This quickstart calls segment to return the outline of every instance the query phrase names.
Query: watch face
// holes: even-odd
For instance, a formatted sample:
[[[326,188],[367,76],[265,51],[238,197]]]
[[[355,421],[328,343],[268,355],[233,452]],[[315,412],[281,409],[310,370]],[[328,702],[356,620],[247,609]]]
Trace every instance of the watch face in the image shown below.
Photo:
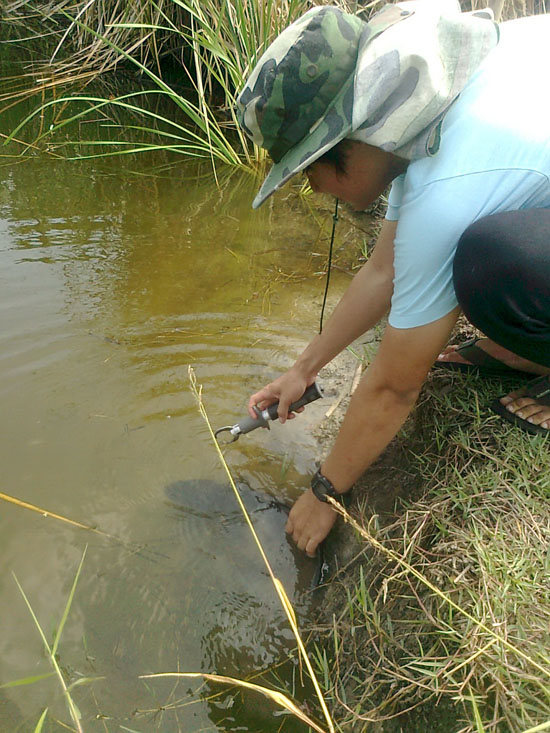
[[[321,501],[326,502],[327,500],[327,495],[325,487],[318,483],[312,485],[312,490],[315,496]]]
[[[332,485],[329,480],[317,472],[312,480],[311,487],[314,494],[318,499],[324,502],[327,502],[327,496],[330,496],[338,500],[339,496]]]

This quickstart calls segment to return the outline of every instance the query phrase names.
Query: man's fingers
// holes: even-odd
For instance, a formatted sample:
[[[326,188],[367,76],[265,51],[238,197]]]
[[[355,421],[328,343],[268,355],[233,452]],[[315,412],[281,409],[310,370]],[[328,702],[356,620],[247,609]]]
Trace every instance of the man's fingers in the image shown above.
[[[304,552],[310,557],[315,557],[316,551],[319,542],[316,538],[310,537],[307,533],[296,539],[295,537],[296,544],[299,549]]]
[[[332,507],[319,501],[309,488],[296,502],[290,512],[286,525],[286,531],[295,543],[299,550],[304,551],[310,557],[314,557],[318,547],[330,531],[338,517]]]
[[[281,398],[279,402],[278,408],[277,413],[278,411],[279,420],[283,425],[289,415],[289,409],[290,403],[287,399]]]
[[[278,398],[271,390],[266,387],[250,397],[248,403],[248,411],[251,417],[257,417],[254,407],[257,406],[263,410],[278,399]]]
[[[316,539],[310,538],[305,547],[305,551],[308,556],[313,558],[314,556],[315,558],[317,548],[319,543]]]
[[[265,401],[267,402],[276,400],[276,398],[268,389],[264,389],[254,394],[249,398],[248,405],[250,407],[257,405],[261,405]]]

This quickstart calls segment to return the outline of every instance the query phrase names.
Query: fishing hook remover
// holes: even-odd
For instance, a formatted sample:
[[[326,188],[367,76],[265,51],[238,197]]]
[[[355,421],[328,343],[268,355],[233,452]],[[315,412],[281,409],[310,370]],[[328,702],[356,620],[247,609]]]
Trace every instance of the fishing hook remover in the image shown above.
[[[256,406],[253,407],[257,417],[247,416],[234,425],[221,427],[214,434],[217,440],[221,433],[228,432],[233,436],[229,442],[233,442],[237,440],[241,434],[247,433],[260,427],[266,427],[269,429],[269,422],[277,419],[278,415],[277,411],[279,402],[275,402],[267,408],[262,410]],[[302,407],[324,396],[321,387],[315,382],[309,386],[301,397],[289,406],[289,412],[293,412]]]

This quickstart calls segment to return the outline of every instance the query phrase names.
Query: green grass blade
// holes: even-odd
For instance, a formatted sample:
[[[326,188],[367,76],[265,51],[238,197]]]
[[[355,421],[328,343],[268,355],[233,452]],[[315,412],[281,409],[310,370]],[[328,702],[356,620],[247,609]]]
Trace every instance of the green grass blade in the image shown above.
[[[92,678],[88,677],[81,677],[76,680],[68,686],[68,690],[70,691],[74,688],[78,686],[90,684],[99,681],[107,679],[103,676],[97,677]]]
[[[50,672],[44,674],[27,677],[16,680],[0,685],[0,689],[15,687],[20,686],[29,685],[47,678],[54,676],[56,672]]]
[[[543,731],[550,730],[550,721],[546,721],[546,722],[536,726],[523,731],[522,733],[538,733]]]
[[[469,698],[472,706],[476,728],[477,733],[485,733],[485,728],[483,724],[480,712],[473,692],[471,690]]]
[[[55,656],[62,633],[70,610],[84,561],[86,555],[87,547],[85,547],[79,566],[76,573],[62,617],[61,622],[58,628],[51,651],[51,655]]]
[[[51,659],[51,649],[49,645],[45,635],[40,624],[28,599],[22,587],[19,582],[15,573],[12,573],[19,590],[25,602],[33,620],[41,638],[46,650],[47,654]]]
[[[64,611],[59,628],[54,640],[54,644],[50,647],[43,630],[27,597],[15,574],[12,573],[19,590],[25,602],[41,638],[50,662],[56,673],[63,691],[71,717],[79,733],[83,733],[80,721],[81,714],[71,696],[60,668],[57,661],[55,652],[70,609],[76,588],[76,584],[78,580],[86,552],[86,547],[85,549]]]
[[[105,28],[143,29],[173,31],[173,27],[163,26],[154,24],[142,23],[109,23]]]
[[[48,710],[48,708],[45,708],[34,730],[34,733],[41,733],[43,726]]]

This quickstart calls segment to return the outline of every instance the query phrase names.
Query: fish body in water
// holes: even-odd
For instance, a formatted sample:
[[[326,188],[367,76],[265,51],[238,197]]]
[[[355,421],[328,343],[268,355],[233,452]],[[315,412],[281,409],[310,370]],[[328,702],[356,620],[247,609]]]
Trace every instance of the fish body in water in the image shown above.
[[[250,570],[252,566],[259,566],[264,573],[265,566],[244,515],[238,503],[231,486],[205,479],[173,482],[165,488],[167,502],[174,510],[174,516],[183,521],[182,532],[190,529],[189,525],[202,521],[202,529],[206,536],[213,534],[218,538],[216,544],[220,544],[222,537],[228,539],[228,546],[222,549],[234,556],[240,554]],[[253,490],[241,481],[237,489],[276,576],[282,579],[293,580],[285,588],[291,597],[297,593],[309,591],[312,587],[317,569],[317,563],[304,556],[286,536],[285,529],[290,507],[279,501],[265,491]],[[238,546],[233,545],[238,537]],[[298,586],[297,590],[290,586]]]
[[[206,594],[214,600],[213,606],[204,605],[204,621],[209,630],[203,638],[203,649],[216,668],[239,670],[245,656],[252,667],[273,663],[277,646],[287,647],[293,640],[284,611],[246,520],[230,485],[203,479],[174,482],[165,488],[166,502],[170,508],[173,521],[178,523],[186,551],[186,572],[197,576],[192,584],[200,588],[199,596]],[[287,537],[285,529],[289,508],[265,492],[251,489],[241,481],[237,487],[275,576],[281,581],[290,600],[299,616],[306,613],[311,604],[313,588],[319,573],[319,561],[306,557]],[[224,666],[220,668],[220,654]]]

